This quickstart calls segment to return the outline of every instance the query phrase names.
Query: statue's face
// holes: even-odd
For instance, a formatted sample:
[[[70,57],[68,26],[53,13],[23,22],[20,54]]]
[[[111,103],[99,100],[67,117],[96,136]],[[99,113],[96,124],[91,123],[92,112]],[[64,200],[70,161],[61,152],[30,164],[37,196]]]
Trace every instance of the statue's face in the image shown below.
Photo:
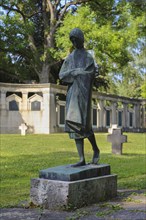
[[[71,37],[70,39],[72,43],[75,48],[79,49],[83,48],[83,43],[80,39],[75,37]]]

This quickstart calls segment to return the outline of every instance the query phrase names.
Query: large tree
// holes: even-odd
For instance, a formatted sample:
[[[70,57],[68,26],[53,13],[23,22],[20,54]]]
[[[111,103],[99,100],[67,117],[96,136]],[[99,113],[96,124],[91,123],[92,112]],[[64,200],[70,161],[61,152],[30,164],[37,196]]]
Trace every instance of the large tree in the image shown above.
[[[28,77],[34,75],[34,72],[37,76],[36,79],[38,79],[40,83],[45,83],[49,82],[55,78],[50,70],[54,69],[53,67],[57,60],[54,54],[56,52],[55,33],[58,28],[62,22],[65,15],[68,10],[73,6],[81,4],[91,0],[75,0],[71,1],[67,0],[64,1],[60,0],[10,0],[2,0],[0,4],[1,7],[6,10],[7,14],[1,18],[3,21],[0,32],[1,33],[0,44],[0,50],[7,54],[6,56],[10,56],[12,60],[11,65],[16,67],[14,74],[17,75],[16,72],[21,72],[20,79],[24,72]]]
[[[100,79],[98,77],[98,85],[103,83],[103,77],[109,81],[109,92],[122,94],[128,86],[132,86],[133,91],[139,90],[141,77],[140,72],[137,67],[141,62],[138,58],[142,54],[143,46],[139,46],[139,41],[143,42],[143,39],[145,23],[144,12],[145,4],[144,0],[138,2],[129,0],[73,0],[64,1],[56,0],[10,0],[2,0],[2,6],[7,12],[3,19],[3,24],[0,33],[0,48],[3,54],[3,59],[0,63],[0,71],[6,72],[13,75],[13,81],[17,78],[35,79],[39,82],[55,82],[57,81],[61,60],[65,58],[72,48],[68,36],[71,29],[75,27],[79,27],[85,32],[85,45],[87,49],[94,50],[95,59],[99,66]],[[127,89],[125,95],[129,94]],[[141,70],[145,69],[141,65]],[[139,52],[137,55],[137,48]],[[130,96],[136,96],[132,94]]]

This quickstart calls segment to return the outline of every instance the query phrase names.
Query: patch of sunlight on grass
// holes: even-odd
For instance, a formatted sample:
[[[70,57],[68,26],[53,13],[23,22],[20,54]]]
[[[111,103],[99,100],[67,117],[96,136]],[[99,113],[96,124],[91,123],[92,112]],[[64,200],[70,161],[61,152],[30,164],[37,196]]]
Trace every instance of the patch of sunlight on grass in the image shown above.
[[[0,138],[1,149],[0,147],[1,155],[1,170],[0,174],[1,180],[0,191],[1,195],[0,200],[0,207],[14,206],[23,200],[29,200],[30,183],[30,179],[33,178],[38,177],[39,170],[44,169],[55,166],[74,163],[78,161],[78,155],[74,141],[74,140],[69,139],[68,134],[61,134],[39,135],[28,135],[24,136],[18,135],[1,135]],[[145,134],[141,134],[125,133],[128,137],[128,142],[123,144],[123,155],[115,155],[111,154],[111,143],[107,143],[107,133],[97,133],[95,135],[98,145],[100,149],[101,154],[100,164],[110,164],[112,173],[116,173],[118,176],[118,187],[123,188],[143,189],[146,185],[146,159],[145,138]],[[85,139],[85,152],[86,162],[90,162],[93,154],[91,145],[87,139]]]

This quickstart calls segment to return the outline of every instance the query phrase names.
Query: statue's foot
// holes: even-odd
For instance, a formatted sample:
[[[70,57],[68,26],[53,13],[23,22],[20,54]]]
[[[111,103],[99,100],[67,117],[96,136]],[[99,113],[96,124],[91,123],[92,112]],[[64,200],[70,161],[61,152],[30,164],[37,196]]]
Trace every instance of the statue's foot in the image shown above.
[[[71,165],[71,167],[75,167],[82,166],[86,165],[85,160],[83,161],[81,161],[77,163]]]
[[[98,164],[100,159],[100,152],[98,151],[96,152],[94,152],[91,164]]]
[[[95,164],[95,165],[99,164],[100,157],[96,158],[93,158],[91,164]]]

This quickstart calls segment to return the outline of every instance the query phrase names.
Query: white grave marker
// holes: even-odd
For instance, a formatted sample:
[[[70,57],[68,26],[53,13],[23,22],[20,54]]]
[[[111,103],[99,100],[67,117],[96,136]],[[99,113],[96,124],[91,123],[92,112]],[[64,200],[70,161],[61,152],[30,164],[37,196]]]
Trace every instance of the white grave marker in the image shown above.
[[[118,128],[117,124],[112,124],[112,126],[108,129],[108,133],[112,134],[113,133],[113,129],[117,129]]]
[[[21,130],[21,135],[25,136],[26,135],[26,131],[28,127],[27,127],[25,123],[22,123],[20,127],[19,125],[19,129]]]

